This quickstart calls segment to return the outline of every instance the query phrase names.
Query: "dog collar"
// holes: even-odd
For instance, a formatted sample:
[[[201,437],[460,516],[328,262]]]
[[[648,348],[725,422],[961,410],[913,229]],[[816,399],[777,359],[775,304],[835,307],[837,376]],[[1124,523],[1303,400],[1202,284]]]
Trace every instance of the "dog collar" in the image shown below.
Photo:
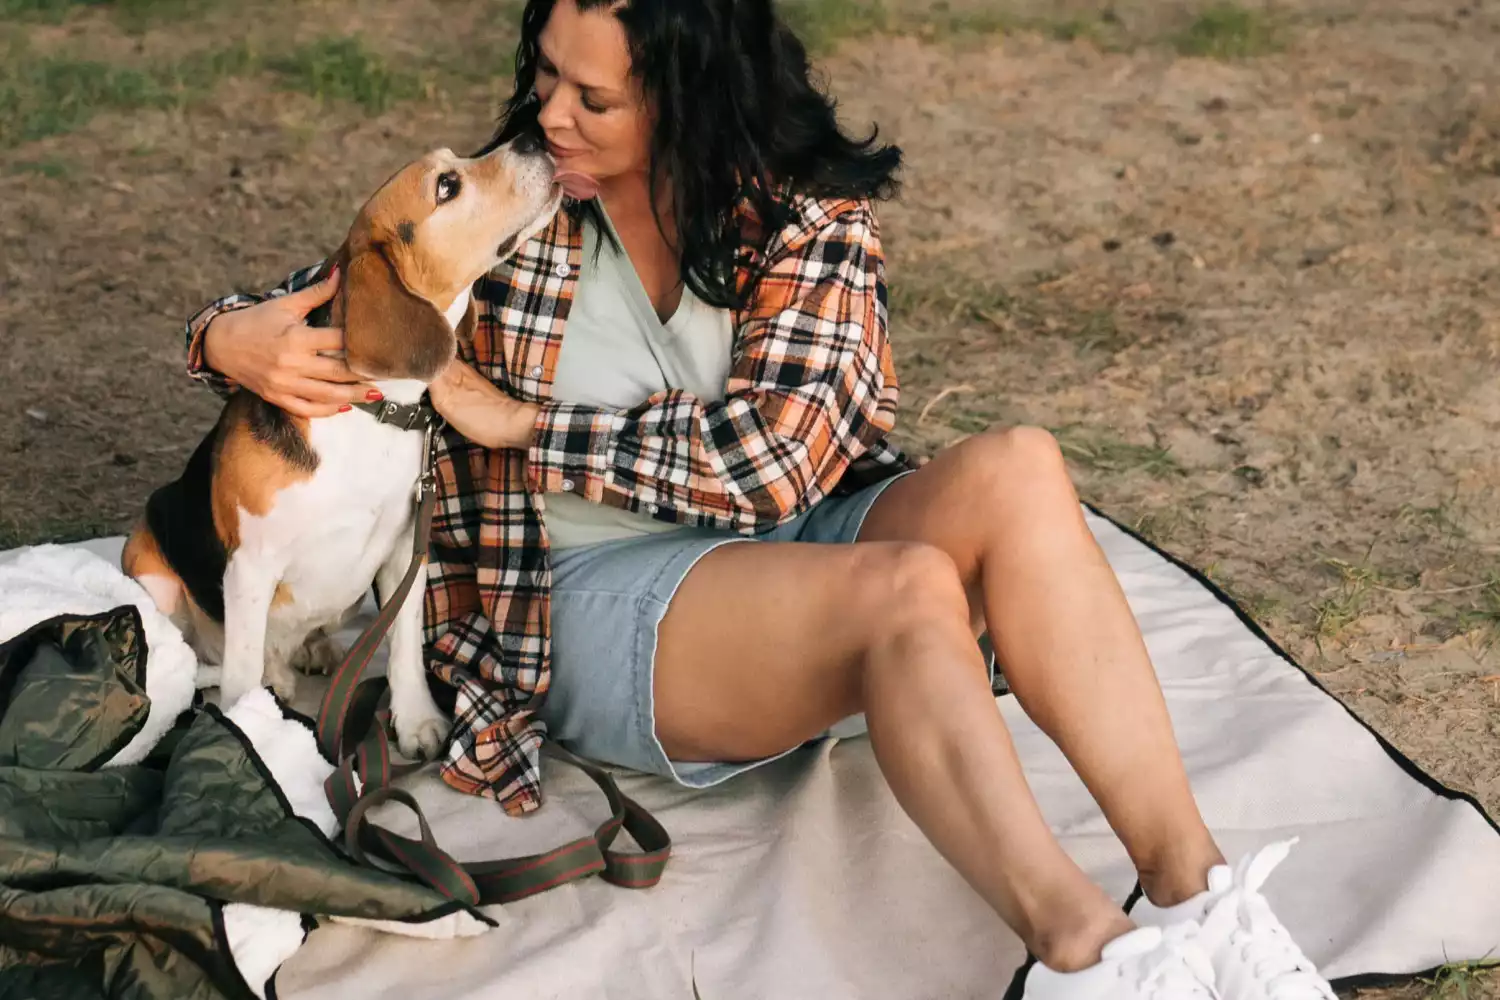
[[[357,402],[352,405],[356,408],[371,414],[378,422],[405,430],[424,431],[441,423],[441,418],[434,408],[424,400],[411,404],[400,404],[389,400],[374,402]]]

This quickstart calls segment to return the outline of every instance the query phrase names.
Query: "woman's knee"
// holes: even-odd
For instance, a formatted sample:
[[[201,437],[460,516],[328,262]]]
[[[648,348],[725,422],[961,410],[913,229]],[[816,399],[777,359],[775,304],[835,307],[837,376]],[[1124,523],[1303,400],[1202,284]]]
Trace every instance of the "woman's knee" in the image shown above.
[[[855,602],[864,616],[873,642],[880,642],[911,630],[955,625],[968,629],[970,615],[969,600],[958,566],[949,554],[937,546],[918,542],[871,543],[862,557],[857,574],[859,597]]]
[[[1056,437],[1047,429],[1026,425],[987,430],[968,439],[956,447],[966,450],[966,465],[975,477],[1012,491],[1024,484],[1057,486],[1071,483],[1062,449]]]

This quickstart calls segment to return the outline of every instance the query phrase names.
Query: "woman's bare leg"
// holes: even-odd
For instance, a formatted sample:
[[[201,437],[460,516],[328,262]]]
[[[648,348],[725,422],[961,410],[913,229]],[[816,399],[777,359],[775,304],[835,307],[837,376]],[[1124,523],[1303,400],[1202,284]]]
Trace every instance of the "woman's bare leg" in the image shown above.
[[[966,596],[953,560],[933,546],[895,543],[830,546],[760,543],[726,545],[704,556],[680,587],[661,626],[655,676],[656,730],[670,757],[683,760],[753,759],[793,748],[848,715],[865,712],[876,758],[899,802],[941,853],[1017,933],[1044,964],[1063,971],[1096,963],[1102,945],[1133,927],[1119,907],[1074,864],[1047,827],[1027,784],[991,692],[970,624]]]
[[[938,547],[953,559],[971,599],[971,613],[987,625],[1008,682],[1024,711],[1058,744],[1098,802],[1140,872],[1144,891],[1153,903],[1169,906],[1205,889],[1207,869],[1224,860],[1197,810],[1173,735],[1165,704],[1142,638],[1116,578],[1088,528],[1056,442],[1042,429],[1023,428],[978,435],[939,455],[919,471],[890,486],[877,501],[861,532],[861,540],[922,542]]]

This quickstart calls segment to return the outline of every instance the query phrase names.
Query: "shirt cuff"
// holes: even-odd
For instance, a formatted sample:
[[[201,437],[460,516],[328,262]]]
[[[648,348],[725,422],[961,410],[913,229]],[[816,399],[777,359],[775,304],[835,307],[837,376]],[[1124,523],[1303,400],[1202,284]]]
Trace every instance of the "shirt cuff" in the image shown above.
[[[541,405],[534,427],[533,441],[528,452],[527,474],[529,487],[533,492],[574,494],[594,502],[602,502],[610,468],[614,441],[625,423],[625,417],[611,411],[580,404],[551,401]]]
[[[225,394],[238,387],[236,382],[208,365],[205,356],[205,341],[208,327],[217,318],[235,310],[249,307],[256,303],[248,301],[217,307],[208,315],[200,314],[188,322],[189,336],[187,352],[187,372],[189,376],[205,384],[218,393]]]

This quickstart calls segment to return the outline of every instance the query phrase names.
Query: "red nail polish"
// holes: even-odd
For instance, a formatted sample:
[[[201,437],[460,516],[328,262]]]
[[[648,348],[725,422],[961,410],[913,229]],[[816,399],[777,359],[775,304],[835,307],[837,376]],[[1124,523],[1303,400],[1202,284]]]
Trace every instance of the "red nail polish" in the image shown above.
[[[352,404],[344,404],[339,407],[339,413],[352,411]]]
[[[370,389],[366,395],[366,400],[373,402],[382,400],[384,398],[382,393],[377,389]]]

